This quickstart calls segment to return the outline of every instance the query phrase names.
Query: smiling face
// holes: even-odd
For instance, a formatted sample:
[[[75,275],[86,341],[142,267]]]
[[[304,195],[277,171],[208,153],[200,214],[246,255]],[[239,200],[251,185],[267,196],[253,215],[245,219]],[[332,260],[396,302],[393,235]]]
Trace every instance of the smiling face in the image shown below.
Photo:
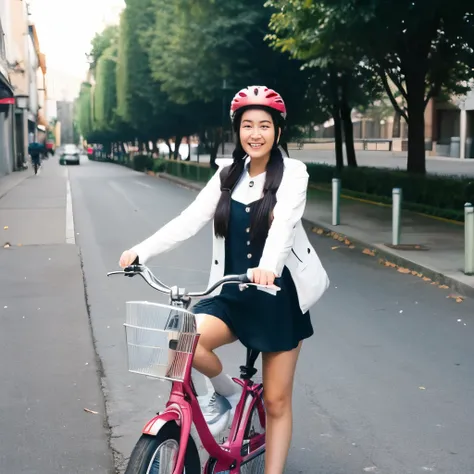
[[[246,153],[253,159],[269,158],[271,150],[275,141],[275,126],[271,115],[267,111],[256,109],[252,109],[244,112],[241,120],[239,134],[242,147]]]

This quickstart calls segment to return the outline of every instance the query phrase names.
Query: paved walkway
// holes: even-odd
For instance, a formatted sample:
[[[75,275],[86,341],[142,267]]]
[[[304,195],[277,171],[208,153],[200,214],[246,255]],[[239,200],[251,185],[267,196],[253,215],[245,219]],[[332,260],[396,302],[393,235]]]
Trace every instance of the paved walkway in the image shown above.
[[[14,172],[8,175],[0,176],[0,199],[11,190],[23,181],[33,175],[33,171],[30,167],[29,169]]]
[[[335,251],[342,245],[354,246],[354,251],[371,251],[372,256],[397,265],[403,273],[405,268],[417,273],[418,277],[428,279],[427,283],[435,282],[448,285],[455,291],[463,295],[474,295],[474,276],[464,275],[464,226],[408,211],[402,212],[402,224],[401,243],[420,245],[428,250],[396,250],[384,245],[391,242],[391,227],[392,211],[391,207],[363,202],[350,198],[341,198],[341,225],[332,226],[332,209],[331,194],[328,192],[311,189],[304,216],[312,230],[322,232],[332,238],[346,237],[350,243],[335,241]],[[194,189],[201,189],[203,184],[180,179],[169,175],[160,175],[164,178]]]

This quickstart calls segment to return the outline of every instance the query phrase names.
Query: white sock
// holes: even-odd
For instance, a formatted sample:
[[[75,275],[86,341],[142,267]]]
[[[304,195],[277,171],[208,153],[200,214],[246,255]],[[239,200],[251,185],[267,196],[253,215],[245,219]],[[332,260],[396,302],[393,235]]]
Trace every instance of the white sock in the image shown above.
[[[215,391],[220,395],[225,397],[229,397],[237,392],[237,384],[225,373],[221,372],[218,376],[211,378],[210,379]]]

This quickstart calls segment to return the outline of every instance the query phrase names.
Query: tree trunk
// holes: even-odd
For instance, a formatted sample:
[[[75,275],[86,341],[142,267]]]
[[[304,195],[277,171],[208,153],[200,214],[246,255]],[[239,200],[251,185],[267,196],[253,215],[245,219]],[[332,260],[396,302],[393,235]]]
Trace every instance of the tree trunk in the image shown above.
[[[340,112],[339,81],[337,74],[331,66],[330,69],[330,85],[331,91],[332,109],[332,113],[334,121],[335,146],[336,162],[336,166],[338,170],[342,169],[344,165],[343,158],[342,135],[341,117]]]
[[[189,136],[187,137],[188,151],[188,155],[184,161],[191,161],[191,140]]]
[[[168,138],[167,139],[166,137],[165,142],[168,147],[168,159],[172,160],[172,153],[171,146],[170,142]]]
[[[424,115],[425,109],[425,86],[424,75],[416,72],[407,75],[406,79],[407,91],[407,106],[409,122],[408,125],[408,148],[407,171],[413,173],[426,174],[425,151],[425,119]]]
[[[217,170],[218,167],[216,163],[217,154],[218,152],[219,146],[221,142],[220,138],[220,134],[215,128],[212,133],[212,136],[211,143],[209,143],[210,149],[210,167],[216,170]]]
[[[175,145],[174,156],[174,160],[178,160],[179,154],[179,150],[182,139],[182,136],[180,135],[176,135]]]
[[[341,98],[340,107],[341,117],[344,129],[344,133],[347,161],[348,166],[353,167],[357,167],[356,155],[354,145],[354,137],[353,124],[351,116],[351,108],[349,104],[347,93],[347,80],[349,79],[347,75],[344,75],[342,79],[342,94]]]

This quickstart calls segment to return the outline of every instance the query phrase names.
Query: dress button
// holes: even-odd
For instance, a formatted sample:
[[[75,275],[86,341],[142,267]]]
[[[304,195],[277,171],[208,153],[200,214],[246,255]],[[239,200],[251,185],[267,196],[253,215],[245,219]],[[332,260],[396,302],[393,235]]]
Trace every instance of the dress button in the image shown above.
[[[251,242],[249,241],[247,241],[247,245],[250,246],[251,244]]]
[[[253,187],[254,185],[254,181],[250,181],[249,183],[249,187]]]
[[[251,209],[249,208],[251,207],[246,207],[245,211],[248,213],[249,213]]]
[[[246,233],[250,233],[250,228],[247,228],[246,231]]]
[[[215,260],[214,264],[215,262],[215,265],[218,265],[218,260]]]
[[[251,259],[252,258],[252,254],[249,253],[247,256],[248,259]]]

